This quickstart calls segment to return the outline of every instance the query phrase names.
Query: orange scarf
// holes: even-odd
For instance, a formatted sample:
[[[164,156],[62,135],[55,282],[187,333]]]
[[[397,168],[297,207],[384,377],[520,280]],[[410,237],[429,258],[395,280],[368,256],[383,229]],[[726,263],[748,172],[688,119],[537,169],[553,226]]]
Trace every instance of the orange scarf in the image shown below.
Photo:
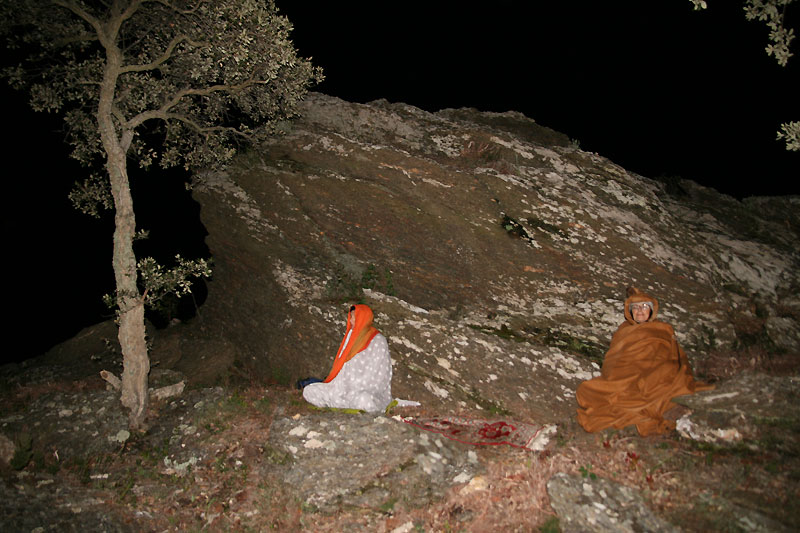
[[[332,368],[328,376],[323,382],[327,383],[331,382],[338,374],[344,364],[356,355],[368,347],[373,338],[380,332],[372,326],[373,318],[373,312],[367,305],[359,304],[351,307],[348,314],[347,329],[338,351]]]

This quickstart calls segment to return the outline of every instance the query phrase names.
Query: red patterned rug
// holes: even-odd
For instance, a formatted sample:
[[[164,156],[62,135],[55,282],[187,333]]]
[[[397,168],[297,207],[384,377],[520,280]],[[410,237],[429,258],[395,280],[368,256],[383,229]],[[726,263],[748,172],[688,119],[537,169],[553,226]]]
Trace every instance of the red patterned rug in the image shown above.
[[[438,433],[450,439],[467,444],[478,445],[494,445],[505,444],[515,447],[531,450],[542,450],[556,430],[556,425],[548,425],[544,426],[505,420],[491,420],[471,419],[459,417],[437,417],[435,418],[405,418],[404,422],[424,430]]]

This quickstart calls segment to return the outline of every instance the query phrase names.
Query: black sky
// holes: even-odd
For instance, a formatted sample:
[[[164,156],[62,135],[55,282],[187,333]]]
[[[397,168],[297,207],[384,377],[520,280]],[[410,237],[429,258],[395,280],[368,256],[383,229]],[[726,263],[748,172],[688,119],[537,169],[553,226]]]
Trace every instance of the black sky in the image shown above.
[[[293,40],[300,53],[325,70],[326,80],[315,90],[358,103],[383,98],[433,111],[444,108],[471,107],[489,111],[518,111],[580,142],[582,148],[605,156],[628,169],[648,177],[682,176],[734,196],[800,194],[800,152],[787,152],[774,136],[781,122],[800,119],[800,54],[797,41],[788,67],[783,68],[764,53],[768,32],[764,24],[746,21],[739,0],[708,0],[709,10],[696,13],[688,0],[540,1],[533,0],[361,2],[311,2],[279,0],[276,5],[294,24]],[[2,222],[4,295],[12,316],[4,321],[4,336],[21,346],[6,353],[6,361],[34,356],[108,315],[99,297],[113,289],[110,218],[99,223],[72,210],[66,196],[81,167],[67,158],[60,118],[30,112],[24,95],[2,88],[7,130],[14,133],[2,143],[7,166]],[[203,248],[203,229],[197,217],[197,208],[183,191],[180,177],[137,177],[134,190],[139,226],[151,229],[153,253],[168,258],[179,252],[191,257]],[[798,28],[800,4],[794,4],[787,16],[790,27]]]
[[[276,3],[295,25],[294,41],[300,53],[325,69],[326,79],[316,90],[351,101],[365,102],[380,98],[411,104],[430,111],[451,107],[472,107],[489,111],[518,111],[579,141],[582,149],[601,153],[628,169],[649,177],[680,176],[708,185],[733,196],[800,194],[800,152],[787,152],[775,138],[780,123],[800,119],[800,59],[794,56],[786,68],[764,53],[768,31],[763,23],[746,21],[740,1],[710,0],[707,11],[694,11],[689,0],[563,1],[499,0],[487,2],[439,1],[310,3],[285,0]],[[795,4],[787,15],[789,26],[798,26],[800,6]]]

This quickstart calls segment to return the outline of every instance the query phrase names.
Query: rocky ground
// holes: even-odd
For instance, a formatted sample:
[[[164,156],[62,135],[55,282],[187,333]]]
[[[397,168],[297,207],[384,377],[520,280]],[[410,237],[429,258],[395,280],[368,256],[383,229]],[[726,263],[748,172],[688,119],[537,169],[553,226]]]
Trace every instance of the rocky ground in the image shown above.
[[[147,434],[130,434],[115,391],[109,391],[97,374],[84,374],[94,364],[59,366],[33,363],[2,367],[2,477],[0,497],[6,531],[523,531],[792,531],[800,527],[798,500],[800,477],[798,410],[800,380],[747,371],[732,377],[716,390],[682,399],[678,432],[643,439],[630,429],[587,435],[570,417],[560,421],[557,432],[540,452],[502,446],[475,446],[458,443],[403,423],[400,417],[438,414],[425,406],[399,409],[378,416],[310,408],[294,388],[242,382],[188,389],[180,396],[152,403]],[[153,371],[155,386],[185,378],[175,371]],[[485,409],[465,408],[458,415],[487,417]]]
[[[266,144],[242,154],[226,171],[196,175],[192,185],[215,265],[206,301],[192,320],[149,332],[153,388],[187,382],[182,395],[152,402],[147,433],[130,434],[115,391],[108,391],[99,371],[121,372],[114,323],[97,324],[34,361],[0,368],[1,528],[13,531],[606,531],[794,531],[799,529],[800,341],[800,198],[753,198],[739,201],[680,178],[657,181],[636,175],[518,113],[487,113],[469,109],[427,112],[399,103],[354,104],[312,93],[303,104],[303,116]],[[680,399],[675,433],[642,439],[629,429],[588,435],[575,423],[575,389],[597,372],[611,335],[622,320],[622,295],[633,284],[660,299],[659,318],[672,324],[699,378],[715,382],[717,389]],[[292,386],[296,379],[326,372],[344,329],[346,310],[356,301],[373,308],[376,327],[387,337],[393,358],[393,395],[422,403],[381,416],[311,409]],[[464,445],[404,423],[402,417],[450,415],[557,427],[542,450]]]

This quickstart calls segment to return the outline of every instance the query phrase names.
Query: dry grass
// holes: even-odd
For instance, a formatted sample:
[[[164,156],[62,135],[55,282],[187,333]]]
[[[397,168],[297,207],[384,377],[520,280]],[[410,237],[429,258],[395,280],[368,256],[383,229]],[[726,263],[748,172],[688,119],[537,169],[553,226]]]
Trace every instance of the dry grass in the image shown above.
[[[0,393],[0,401],[8,412],[14,411],[19,409],[43,396],[55,393],[65,393],[65,394],[95,390],[102,390],[105,386],[105,382],[98,376],[72,381],[51,381],[40,383],[21,385],[7,388]]]
[[[707,491],[720,493],[735,487],[747,498],[756,499],[762,487],[769,486],[774,494],[791,495],[798,487],[790,478],[800,472],[797,461],[776,455],[705,449],[672,435],[642,438],[630,429],[587,434],[573,421],[566,421],[547,450],[535,453],[504,446],[474,448],[487,466],[485,473],[466,484],[454,486],[440,499],[420,508],[407,508],[400,502],[390,509],[346,509],[334,515],[314,512],[284,489],[276,477],[267,441],[274,417],[311,412],[292,389],[251,386],[239,390],[220,405],[215,420],[221,419],[213,434],[195,443],[206,459],[183,476],[166,470],[157,451],[132,441],[121,453],[92,458],[85,464],[65,465],[58,474],[59,483],[88,488],[114,512],[138,521],[145,512],[149,529],[160,531],[300,531],[329,532],[351,530],[389,532],[403,525],[414,531],[536,531],[554,516],[547,490],[547,481],[556,473],[603,477],[640,490],[651,507],[689,531],[714,530],[720,517],[696,505]],[[788,470],[786,475],[775,475],[775,464]],[[769,507],[769,496],[764,494],[762,505]],[[44,389],[25,390],[26,397]],[[781,505],[791,510],[790,497]]]
[[[479,163],[484,166],[495,169],[502,174],[517,174],[515,167],[507,158],[514,157],[513,152],[485,138],[478,137],[474,137],[463,144],[460,156],[466,160]]]

